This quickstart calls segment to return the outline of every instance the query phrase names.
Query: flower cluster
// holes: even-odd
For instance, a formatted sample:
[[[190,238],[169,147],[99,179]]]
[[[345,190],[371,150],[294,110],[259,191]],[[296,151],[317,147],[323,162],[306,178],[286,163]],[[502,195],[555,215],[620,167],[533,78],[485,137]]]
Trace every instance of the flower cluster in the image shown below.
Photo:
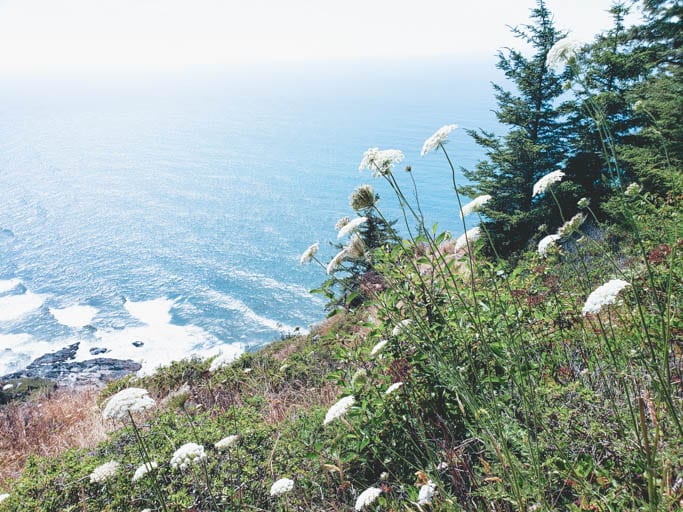
[[[390,174],[394,165],[401,162],[404,158],[403,153],[399,150],[390,149],[388,150],[380,150],[377,148],[370,148],[364,153],[363,158],[359,166],[359,171],[366,169],[370,170],[376,178]]]
[[[371,505],[382,493],[381,489],[374,487],[370,487],[361,493],[358,497],[355,504],[355,511],[361,511],[365,507]]]
[[[335,225],[335,230],[339,231],[340,230],[347,224],[350,222],[350,218],[348,216],[344,216],[337,221]]]
[[[388,395],[399,389],[403,384],[403,382],[396,382],[389,386],[385,392],[386,395]]]
[[[472,200],[471,202],[466,205],[462,207],[460,215],[462,219],[472,213],[480,211],[485,204],[493,198],[489,195],[481,195]]]
[[[307,248],[301,256],[300,259],[300,264],[304,264],[310,261],[315,255],[319,249],[319,243],[317,242]]]
[[[223,438],[214,444],[215,448],[219,450],[224,450],[235,444],[239,437],[238,435],[230,435]]]
[[[367,222],[368,218],[366,217],[358,217],[346,223],[338,232],[337,238],[340,239],[359,228],[363,224]]]
[[[190,442],[185,444],[175,451],[170,461],[170,465],[174,468],[184,470],[192,463],[196,463],[206,458],[204,447],[195,443]]]
[[[454,253],[468,246],[468,242],[471,245],[479,239],[481,235],[480,227],[476,227],[472,228],[462,235],[459,236],[456,240],[454,248]]]
[[[455,124],[448,125],[444,125],[439,129],[430,137],[424,142],[421,152],[421,156],[424,156],[431,151],[435,149],[445,142],[451,132],[459,127]]]
[[[398,336],[404,332],[412,323],[412,319],[408,318],[401,321],[393,328],[392,333],[393,336]]]
[[[133,483],[140,479],[153,469],[155,469],[158,467],[158,463],[155,461],[151,461],[153,462],[146,463],[142,465],[137,468],[132,479]]]
[[[561,71],[563,67],[576,57],[576,56],[580,47],[580,42],[570,38],[563,38],[556,42],[550,49],[546,57],[546,65],[547,67],[556,71]]]
[[[388,342],[388,340],[384,339],[385,340],[380,340],[371,350],[370,355],[373,356],[379,353],[384,349]]]
[[[351,407],[355,404],[355,397],[351,395],[344,397],[330,407],[324,419],[323,425],[326,425],[331,422],[345,415]]]
[[[602,285],[592,292],[587,299],[582,309],[582,314],[584,315],[591,313],[595,314],[599,313],[602,308],[607,305],[614,304],[617,296],[625,287],[630,286],[630,283],[620,279],[613,279]]]
[[[273,497],[292,491],[294,486],[294,481],[290,479],[286,478],[281,478],[273,483],[270,489],[270,496]]]
[[[376,201],[376,196],[374,190],[370,185],[365,184],[356,188],[350,196],[350,204],[351,208],[357,211],[360,210],[373,207]]]
[[[569,236],[578,230],[585,220],[585,214],[579,213],[566,222],[558,229],[557,234],[560,238],[565,238]]]
[[[428,480],[428,482],[420,487],[420,490],[418,496],[418,505],[422,505],[431,503],[436,487],[432,480]]]
[[[551,247],[555,246],[557,241],[560,239],[560,236],[556,234],[552,234],[547,236],[540,240],[538,244],[537,249],[538,254],[542,256],[546,256],[548,251]]]
[[[114,477],[120,465],[117,461],[110,461],[95,468],[90,475],[90,483],[102,483]]]
[[[538,180],[533,186],[532,197],[539,195],[544,194],[549,186],[557,182],[561,181],[565,174],[562,170],[557,170],[547,174]]]
[[[137,413],[151,408],[155,406],[155,401],[149,395],[147,390],[140,388],[127,388],[113,395],[108,401],[104,409],[102,414],[105,419],[114,419],[121,420],[128,416],[129,413]]]

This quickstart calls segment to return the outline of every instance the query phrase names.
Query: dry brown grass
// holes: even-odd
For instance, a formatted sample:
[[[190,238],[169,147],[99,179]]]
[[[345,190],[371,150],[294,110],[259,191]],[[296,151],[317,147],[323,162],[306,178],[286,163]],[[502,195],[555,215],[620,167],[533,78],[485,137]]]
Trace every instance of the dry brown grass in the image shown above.
[[[91,448],[107,437],[107,427],[102,420],[97,404],[98,389],[59,389],[58,390],[24,402],[10,403],[0,408],[0,488],[8,488],[10,483],[19,476],[29,455],[56,456],[71,448]]]

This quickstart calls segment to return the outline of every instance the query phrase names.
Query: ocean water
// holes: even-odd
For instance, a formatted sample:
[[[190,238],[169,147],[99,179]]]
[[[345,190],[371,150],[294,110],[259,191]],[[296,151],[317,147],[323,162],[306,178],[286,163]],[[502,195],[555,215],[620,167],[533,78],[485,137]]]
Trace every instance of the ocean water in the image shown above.
[[[143,362],[143,372],[187,355],[233,354],[254,349],[297,329],[305,330],[324,317],[322,300],[308,292],[326,278],[320,266],[298,264],[301,253],[313,242],[320,241],[323,260],[334,255],[335,221],[351,212],[347,196],[361,183],[372,183],[380,195],[382,208],[393,218],[400,212],[386,184],[357,169],[363,153],[369,147],[402,149],[416,179],[427,221],[459,234],[457,208],[446,163],[440,155],[418,156],[424,140],[443,124],[456,123],[463,127],[495,129],[492,64],[433,59],[425,61],[318,63],[244,67],[230,72],[136,79],[3,81],[0,92],[0,375],[19,369],[40,355],[80,340],[79,359],[91,358],[90,349],[103,348],[107,357],[130,358]],[[453,133],[448,149],[457,165],[472,166],[482,154],[461,129]]]

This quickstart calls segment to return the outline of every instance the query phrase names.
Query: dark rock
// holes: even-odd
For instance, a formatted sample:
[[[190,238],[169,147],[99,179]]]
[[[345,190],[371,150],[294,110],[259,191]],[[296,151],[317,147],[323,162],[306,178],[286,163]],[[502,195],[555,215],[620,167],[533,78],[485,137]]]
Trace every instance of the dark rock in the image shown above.
[[[2,380],[19,379],[45,379],[55,382],[60,385],[99,385],[138,371],[142,366],[135,361],[106,358],[97,358],[84,361],[74,361],[80,343],[76,343],[52,353],[43,355],[32,362],[29,366],[22,370],[2,377]]]
[[[103,347],[93,347],[89,349],[89,353],[92,355],[96,355],[103,354],[109,351],[110,350]]]
[[[132,342],[132,345],[136,347],[140,347],[144,346],[144,342],[137,340],[139,341],[136,341]]]

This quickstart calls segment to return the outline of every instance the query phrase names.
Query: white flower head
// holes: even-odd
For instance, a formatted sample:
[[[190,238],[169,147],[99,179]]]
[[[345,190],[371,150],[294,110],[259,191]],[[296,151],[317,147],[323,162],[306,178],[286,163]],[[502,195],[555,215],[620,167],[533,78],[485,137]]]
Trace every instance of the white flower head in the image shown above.
[[[585,220],[585,214],[579,213],[563,224],[558,230],[557,235],[561,238],[565,238],[569,236],[578,230]]]
[[[300,259],[300,264],[304,264],[310,261],[315,255],[319,249],[319,243],[317,242],[307,248],[301,256]]]
[[[588,198],[584,197],[577,202],[577,207],[581,209],[585,209],[586,208],[590,205],[590,201]]]
[[[140,479],[152,470],[157,468],[159,464],[155,461],[151,461],[153,462],[143,464],[137,468],[132,479],[133,483]]]
[[[192,463],[197,463],[206,458],[204,447],[195,443],[190,442],[183,445],[175,451],[170,461],[170,465],[174,468],[184,470]]]
[[[357,233],[353,233],[349,242],[346,247],[347,257],[353,259],[359,259],[364,256],[366,252],[366,248],[365,244],[362,239]]]
[[[401,162],[404,158],[403,153],[399,150],[390,149],[388,150],[380,150],[377,148],[370,148],[364,153],[363,158],[359,166],[359,171],[366,169],[370,170],[372,172],[374,177],[380,177],[391,173],[391,171],[394,165]]]
[[[2,494],[0,494],[0,503],[1,503],[6,500],[6,499],[10,497],[10,494],[4,493]]]
[[[483,206],[493,197],[489,195],[480,195],[474,199],[466,205],[462,207],[460,215],[462,219],[472,213],[480,211]]]
[[[402,385],[403,387],[403,382],[396,382],[389,386],[385,392],[385,395],[388,395],[399,389]]]
[[[335,230],[339,231],[341,229],[347,224],[351,221],[350,220],[349,216],[344,216],[337,221],[335,225]]]
[[[640,185],[636,183],[631,183],[626,189],[624,193],[626,197],[634,197],[638,195],[640,193],[641,189]]]
[[[115,461],[110,461],[95,468],[90,475],[90,483],[102,483],[114,477],[117,471],[120,464]]]
[[[542,256],[546,256],[549,250],[552,246],[556,245],[557,240],[559,240],[560,236],[556,234],[552,234],[547,236],[540,240],[538,244],[537,249],[538,254]]]
[[[272,484],[270,490],[270,496],[273,497],[278,496],[284,494],[293,490],[294,485],[294,481],[290,479],[286,478],[281,478]]]
[[[357,230],[361,225],[367,222],[368,218],[366,217],[357,217],[350,221],[341,228],[338,233],[337,238],[340,239],[347,235],[353,231]]]
[[[326,425],[331,422],[345,415],[349,410],[355,403],[355,398],[352,395],[344,397],[330,407],[324,419],[323,425]]]
[[[561,181],[565,174],[562,170],[557,170],[547,174],[541,178],[534,184],[532,193],[532,197],[539,195],[544,194],[549,186],[557,182]]]
[[[219,450],[224,450],[230,447],[236,443],[239,438],[239,435],[230,435],[223,438],[214,444],[215,448]]]
[[[371,185],[365,184],[356,188],[351,195],[349,199],[351,208],[357,211],[360,210],[373,207],[376,201],[376,196],[374,190]]]
[[[561,71],[571,60],[575,58],[582,43],[574,39],[565,37],[565,38],[558,40],[550,49],[546,57],[546,66],[555,71]]]
[[[384,339],[385,340],[380,340],[372,349],[370,353],[371,357],[379,353],[384,349],[388,342],[388,340]]]
[[[418,498],[418,504],[421,505],[428,504],[432,501],[436,487],[434,483],[429,479],[428,482],[420,487]]]
[[[132,413],[142,412],[155,406],[155,401],[149,395],[148,390],[133,387],[122,390],[111,397],[107,402],[102,414],[105,419],[113,419],[122,420],[127,417],[129,412]]]
[[[393,328],[392,333],[393,336],[398,336],[404,332],[412,323],[412,319],[405,319],[401,321]]]
[[[343,248],[337,255],[336,254],[328,264],[326,268],[327,274],[331,274],[341,263],[348,255],[348,251],[347,248]]]
[[[630,285],[630,283],[620,279],[613,279],[602,285],[592,292],[587,299],[582,309],[582,314],[584,315],[591,313],[595,314],[599,313],[602,308],[607,305],[614,304],[616,301],[617,296],[621,290]]]
[[[370,487],[362,492],[358,497],[355,504],[355,511],[361,511],[365,507],[371,505],[382,493],[381,489],[374,487]]]
[[[479,226],[472,228],[462,235],[457,238],[455,243],[454,252],[456,252],[466,247],[469,241],[470,246],[479,239],[481,235],[481,231]]]
[[[458,125],[454,124],[445,125],[440,128],[430,137],[424,142],[421,152],[421,156],[424,156],[431,151],[437,148],[439,145],[444,143],[452,131],[458,128]]]

